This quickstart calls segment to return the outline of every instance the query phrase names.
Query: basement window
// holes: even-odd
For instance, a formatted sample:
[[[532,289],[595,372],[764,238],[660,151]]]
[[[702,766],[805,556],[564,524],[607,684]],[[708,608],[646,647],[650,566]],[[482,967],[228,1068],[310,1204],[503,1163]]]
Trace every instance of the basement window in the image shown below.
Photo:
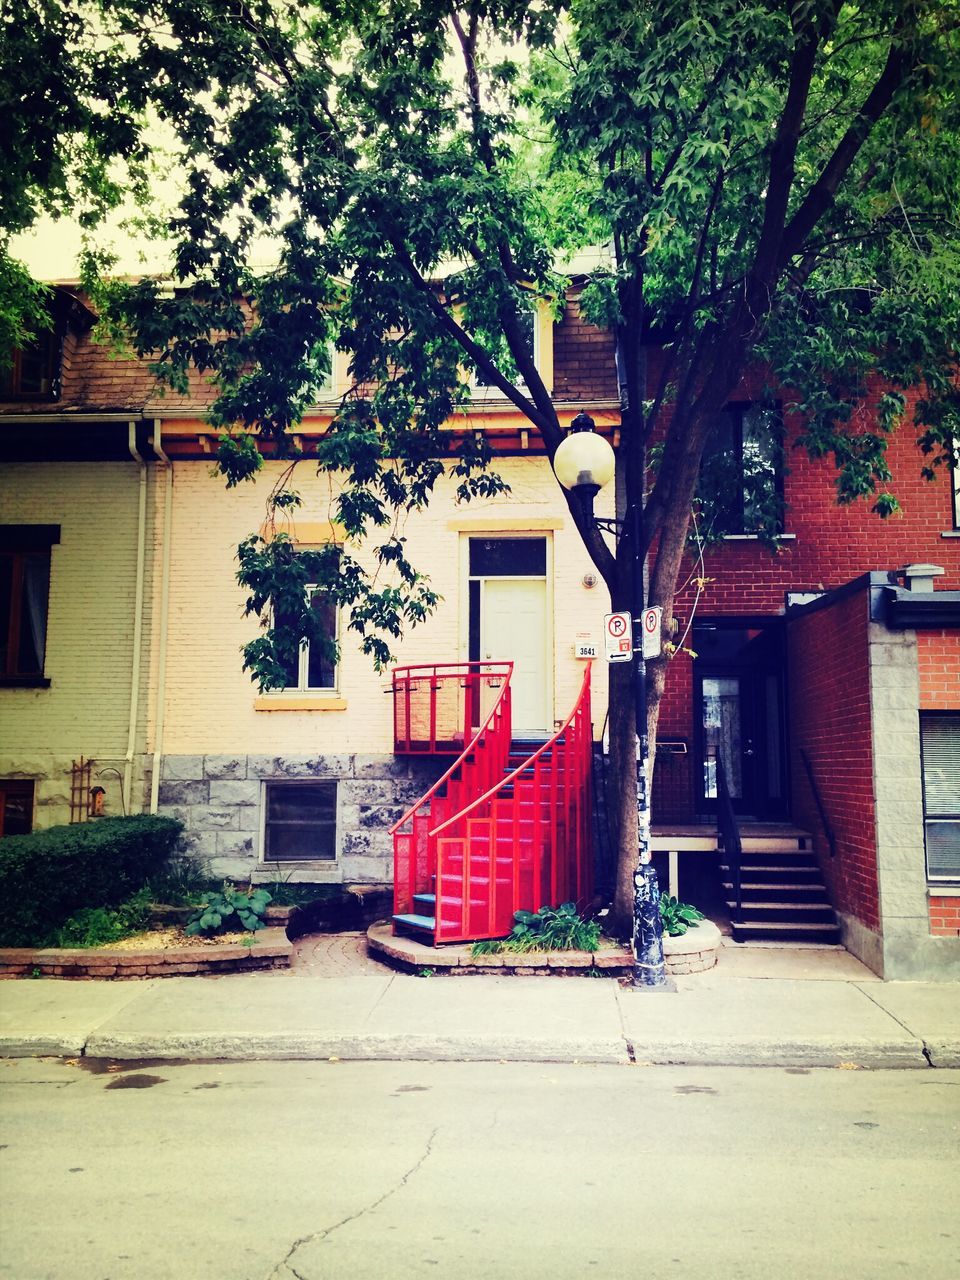
[[[265,783],[263,862],[335,861],[336,857],[336,831],[337,785],[335,781]]]
[[[32,780],[10,779],[0,779],[0,837],[27,834],[31,833],[33,822],[35,784]]]
[[[921,755],[927,876],[930,882],[960,882],[960,712],[920,713]]]

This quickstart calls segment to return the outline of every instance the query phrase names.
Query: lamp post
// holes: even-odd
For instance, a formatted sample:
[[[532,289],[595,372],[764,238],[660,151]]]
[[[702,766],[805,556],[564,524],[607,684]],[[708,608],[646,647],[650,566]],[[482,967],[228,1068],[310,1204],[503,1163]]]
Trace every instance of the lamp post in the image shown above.
[[[648,988],[663,988],[666,984],[657,877],[652,862],[648,773],[648,753],[646,673],[642,636],[642,619],[644,607],[644,558],[641,553],[643,528],[642,499],[637,499],[627,512],[634,551],[632,570],[633,668],[635,712],[636,788],[638,839],[638,854],[633,876],[634,886],[632,947],[634,962],[633,985]],[[554,471],[561,485],[578,496],[592,520],[595,495],[614,477],[616,456],[608,442],[596,433],[594,420],[582,411],[573,420],[570,432],[556,450],[553,462]],[[599,526],[617,531],[625,522],[597,520]]]

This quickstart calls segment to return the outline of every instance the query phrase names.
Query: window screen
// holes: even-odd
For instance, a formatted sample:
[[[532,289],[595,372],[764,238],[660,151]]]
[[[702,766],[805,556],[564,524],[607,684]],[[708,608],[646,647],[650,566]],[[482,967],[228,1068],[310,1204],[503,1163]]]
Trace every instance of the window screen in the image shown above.
[[[921,741],[925,834],[928,878],[932,880],[960,880],[960,713],[923,713],[921,717]]]
[[[264,861],[287,861],[334,860],[336,856],[336,781],[324,782],[267,784],[264,853]]]

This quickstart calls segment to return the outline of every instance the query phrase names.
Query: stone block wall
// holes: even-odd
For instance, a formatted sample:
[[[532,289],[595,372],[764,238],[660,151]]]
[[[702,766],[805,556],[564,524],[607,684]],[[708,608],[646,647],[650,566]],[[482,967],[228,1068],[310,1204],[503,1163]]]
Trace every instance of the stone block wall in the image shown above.
[[[445,760],[407,760],[392,756],[350,754],[285,756],[234,754],[168,756],[164,759],[160,784],[159,813],[178,818],[185,826],[184,846],[216,877],[300,883],[393,883],[393,849],[389,829],[429,787],[449,763]],[[291,863],[262,862],[263,812],[267,783],[283,781],[336,781],[336,858]]]

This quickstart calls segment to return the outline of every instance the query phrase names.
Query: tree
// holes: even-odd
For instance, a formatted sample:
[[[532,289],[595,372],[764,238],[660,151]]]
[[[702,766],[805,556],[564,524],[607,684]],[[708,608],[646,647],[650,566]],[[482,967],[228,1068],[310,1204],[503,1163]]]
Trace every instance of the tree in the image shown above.
[[[0,12],[0,66],[3,70],[0,100],[4,122],[0,168],[0,363],[51,322],[47,309],[48,291],[35,281],[11,251],[11,237],[32,227],[42,214],[75,216],[82,227],[93,228],[128,196],[147,198],[149,145],[141,136],[142,119],[130,113],[123,101],[122,82],[127,61],[123,50],[99,39],[99,6],[93,3],[62,4],[55,0],[19,0],[14,12],[4,3]]]
[[[658,0],[574,0],[569,6],[520,0],[398,0],[290,7],[271,0],[101,0],[97,47],[107,47],[125,119],[153,113],[179,144],[185,194],[170,224],[175,296],[155,281],[107,289],[115,323],[174,387],[195,367],[219,383],[213,419],[225,429],[219,460],[230,484],[255,474],[258,437],[297,463],[291,434],[325,372],[329,339],[349,354],[356,383],[376,389],[346,396],[315,461],[343,475],[338,517],[351,538],[382,531],[376,556],[394,570],[389,587],[373,582],[347,548],[308,569],[345,606],[365,648],[383,663],[392,636],[430,611],[436,600],[392,531],[394,515],[424,506],[445,463],[440,425],[468,393],[457,370],[473,366],[526,415],[551,459],[564,433],[525,343],[524,316],[534,298],[559,296],[553,252],[562,245],[610,240],[616,265],[590,282],[583,306],[617,331],[623,418],[620,458],[628,504],[644,504],[643,546],[625,533],[613,551],[576,497],[563,496],[616,608],[631,608],[633,558],[651,552],[650,599],[670,617],[703,455],[718,415],[749,363],[761,360],[804,418],[807,449],[836,459],[840,502],[868,495],[881,518],[897,511],[883,454],[910,387],[923,387],[913,424],[931,476],[947,458],[958,425],[957,339],[960,323],[957,0]],[[307,578],[286,540],[252,538],[241,549],[241,576],[257,614],[278,594],[294,600]],[[275,684],[302,635],[317,640],[311,610],[303,606],[291,627],[267,630],[245,657],[261,684]],[[499,487],[484,445],[471,440],[449,459],[464,498]],[[623,788],[616,920],[630,917],[635,839],[632,786]],[[613,674],[613,749],[622,777],[633,771],[629,703]],[[887,381],[865,430],[854,412],[871,368]],[[654,743],[667,656],[652,663],[647,716]],[[299,501],[286,484],[271,496],[276,508]],[[275,260],[268,270],[253,267],[266,242]]]

